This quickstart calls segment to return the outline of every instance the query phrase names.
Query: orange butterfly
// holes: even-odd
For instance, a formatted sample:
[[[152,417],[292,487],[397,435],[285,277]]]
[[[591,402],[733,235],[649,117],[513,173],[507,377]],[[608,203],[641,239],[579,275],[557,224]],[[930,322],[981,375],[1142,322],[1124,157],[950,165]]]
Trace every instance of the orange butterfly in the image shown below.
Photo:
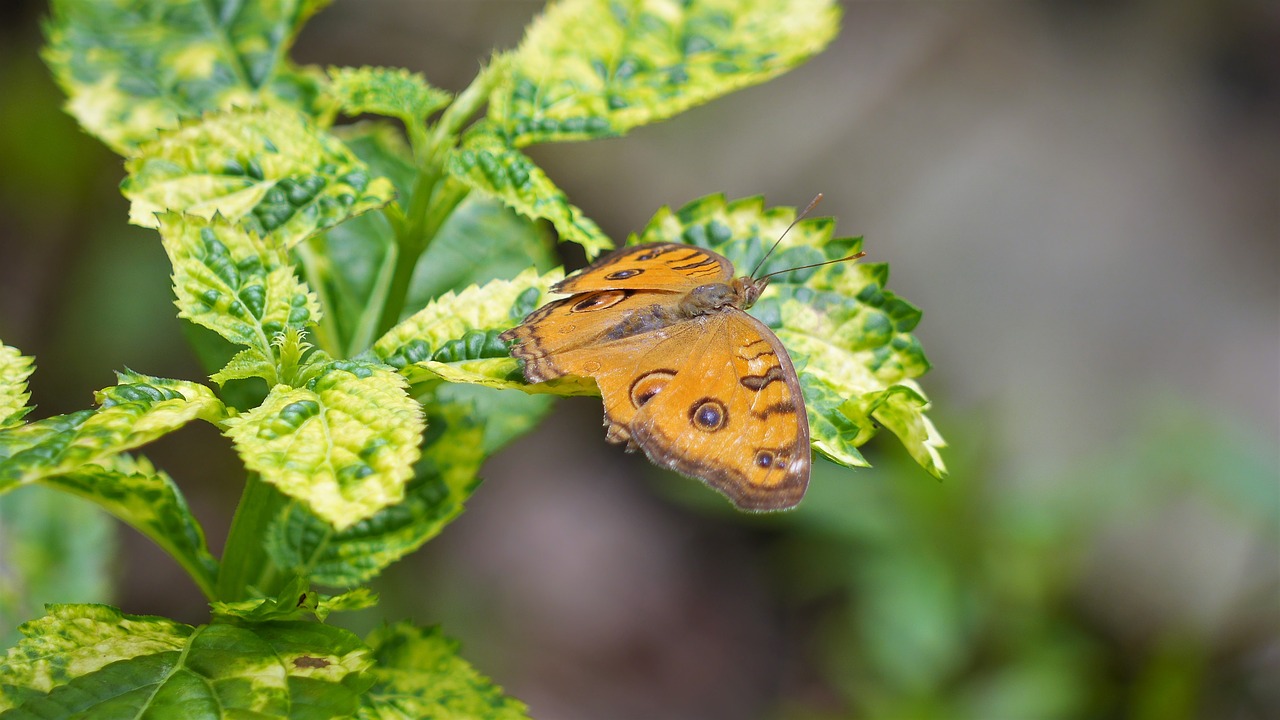
[[[676,243],[650,243],[618,249],[550,288],[571,296],[548,303],[500,336],[523,365],[528,382],[541,382],[571,374],[595,379],[603,399],[608,441],[643,451],[653,463],[704,481],[744,510],[767,511],[796,507],[806,490],[811,468],[809,425],[799,380],[785,348],[769,328],[746,312],[768,284],[768,278],[736,277],[730,260],[710,250]]]

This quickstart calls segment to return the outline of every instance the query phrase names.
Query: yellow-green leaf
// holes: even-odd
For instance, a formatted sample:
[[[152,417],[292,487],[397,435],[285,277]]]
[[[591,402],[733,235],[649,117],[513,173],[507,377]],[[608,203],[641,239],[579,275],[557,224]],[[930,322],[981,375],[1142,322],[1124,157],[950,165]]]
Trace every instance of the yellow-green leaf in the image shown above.
[[[383,366],[350,361],[336,361],[323,368],[305,387],[275,386],[262,405],[226,422],[227,431],[247,467],[338,529],[346,528],[403,499],[404,487],[412,476],[424,424],[420,406],[408,396],[405,379]]]
[[[99,464],[119,453],[152,441],[198,418],[217,423],[225,416],[226,409],[207,387],[196,383],[152,377],[130,372],[118,373],[119,383],[98,393],[99,408],[46,419],[22,426],[0,431],[0,493],[17,485],[71,472],[90,464]]]
[[[287,328],[302,329],[319,320],[320,310],[317,299],[296,276],[285,248],[271,242],[272,236],[263,237],[237,227],[218,215],[209,220],[192,215],[166,213],[158,217],[161,236],[173,267],[173,284],[180,316],[216,332],[232,343],[247,346],[264,359],[270,357],[273,338]]]
[[[168,553],[188,572],[203,591],[212,595],[219,565],[207,548],[203,531],[173,480],[145,459],[122,454],[103,460],[101,464],[86,464],[68,473],[44,479],[43,484],[83,497],[95,503],[144,534]]]
[[[459,643],[442,635],[437,628],[418,628],[406,621],[374,630],[366,640],[375,658],[374,683],[362,697],[362,706],[357,717],[363,720],[415,720],[423,718],[482,720],[528,720],[528,710],[521,702],[503,694],[502,689],[480,674],[459,656]]]
[[[169,211],[211,218],[216,212],[254,233],[274,236],[270,244],[288,248],[313,235],[357,215],[386,205],[395,195],[389,179],[371,176],[366,167],[338,140],[317,127],[297,111],[277,109],[230,110],[185,123],[140,146],[125,166],[130,175],[122,184],[122,192],[131,200],[130,221],[148,227],[158,226],[157,213]]]
[[[529,157],[502,138],[493,125],[481,122],[466,133],[459,148],[450,154],[446,167],[453,177],[474,189],[495,197],[519,213],[532,219],[545,219],[555,227],[562,241],[574,242],[582,246],[590,258],[613,247],[613,243],[590,218],[586,217]]]
[[[43,56],[68,96],[67,109],[85,129],[122,155],[160,130],[176,128],[181,120],[210,111],[264,104],[302,103],[316,94],[321,77],[293,68],[285,54],[303,23],[329,0],[281,0],[273,2],[211,3],[204,0],[56,0],[51,4],[52,18],[46,29],[49,41]]]
[[[546,301],[549,286],[562,277],[562,271],[556,270],[541,276],[532,267],[511,280],[497,280],[469,287],[457,293],[447,292],[395,327],[375,343],[373,351],[382,361],[398,369],[416,386],[429,386],[441,381],[477,384],[494,388],[517,388],[532,392],[555,392],[559,394],[599,394],[593,381],[569,379],[558,384],[530,385],[525,383],[517,362],[497,335],[513,326]]]
[[[737,89],[765,81],[797,65],[824,48],[838,32],[839,8],[832,0],[701,0],[692,3],[673,0],[562,0],[550,6],[531,27],[518,49],[508,58],[506,79],[492,93],[490,115],[517,147],[536,142],[585,139],[621,134],[636,126],[658,121]]]
[[[27,388],[27,381],[34,369],[34,359],[23,355],[15,348],[0,343],[0,429],[16,426],[31,409],[27,404],[30,394]]]
[[[0,713],[13,710],[12,717],[73,718],[159,717],[280,718],[346,718],[357,713],[360,695],[374,679],[367,675],[372,663],[369,648],[349,631],[312,622],[282,621],[246,626],[219,624],[191,627],[159,617],[128,615],[105,605],[50,605],[46,616],[26,623],[19,628],[25,636],[0,664]]]
[[[382,569],[410,553],[435,536],[463,510],[463,504],[480,482],[477,473],[486,455],[485,430],[473,407],[459,403],[432,403],[428,406],[428,429],[421,458],[415,468],[415,477],[407,484],[405,500],[339,532],[295,502],[285,507],[271,526],[264,541],[273,561],[285,571],[307,576],[317,583],[334,587],[351,587],[375,577]]]
[[[331,83],[326,92],[336,98],[343,113],[352,116],[367,113],[399,118],[409,125],[421,125],[431,115],[448,104],[453,97],[450,93],[431,86],[421,74],[398,68],[367,67],[355,68],[336,67],[329,70]]]

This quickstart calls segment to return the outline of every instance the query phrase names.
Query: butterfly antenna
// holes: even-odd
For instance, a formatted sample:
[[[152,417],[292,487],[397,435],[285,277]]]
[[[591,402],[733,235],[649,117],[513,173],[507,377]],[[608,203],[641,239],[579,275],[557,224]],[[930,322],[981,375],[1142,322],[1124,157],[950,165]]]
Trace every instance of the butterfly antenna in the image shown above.
[[[784,231],[760,260],[750,273],[749,277],[754,277],[756,272],[761,268],[765,261],[779,245],[782,240],[792,228],[802,220],[823,198],[823,193],[818,193],[810,202],[806,207]]]
[[[851,255],[837,259],[827,260],[822,262],[779,270],[765,275],[757,280],[764,281],[773,276],[798,270],[811,268],[858,259],[865,256],[867,254],[861,251]]]

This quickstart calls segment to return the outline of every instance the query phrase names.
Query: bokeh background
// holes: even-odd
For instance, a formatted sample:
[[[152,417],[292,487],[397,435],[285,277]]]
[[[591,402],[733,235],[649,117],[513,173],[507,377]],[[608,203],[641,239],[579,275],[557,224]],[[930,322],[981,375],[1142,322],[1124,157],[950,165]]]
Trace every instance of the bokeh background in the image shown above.
[[[820,190],[841,234],[864,235],[870,259],[892,263],[891,289],[925,309],[917,333],[936,368],[923,379],[953,472],[941,483],[916,468],[889,436],[868,446],[869,471],[819,466],[803,507],[781,517],[742,517],[698,483],[668,476],[604,443],[598,401],[562,401],[546,424],[492,459],[467,512],[438,539],[378,580],[385,616],[445,625],[474,663],[546,719],[939,718],[1280,718],[1280,8],[1264,0],[846,2],[842,33],[826,52],[793,72],[618,140],[534,148],[534,156],[573,200],[619,241],[657,210],[715,192],[801,206]],[[202,379],[170,303],[167,262],[154,233],[127,226],[120,160],[76,129],[37,54],[43,2],[7,0],[0,7],[0,338],[38,359],[32,386],[38,416],[83,409],[122,366],[155,375]],[[462,90],[493,48],[512,48],[540,5],[536,2],[341,0],[310,22],[294,53],[303,63],[407,66],[448,90]],[[102,601],[200,623],[206,606],[178,569],[140,537],[75,504],[77,533],[51,532],[31,509],[57,500],[27,488],[0,503],[0,537],[40,537],[49,554],[120,548],[111,564],[48,568],[47,578],[17,578],[0,566],[0,593],[37,585],[53,601]],[[213,429],[193,427],[147,450],[186,490],[216,549],[239,495],[240,469]],[[0,634],[37,613],[0,620]]]

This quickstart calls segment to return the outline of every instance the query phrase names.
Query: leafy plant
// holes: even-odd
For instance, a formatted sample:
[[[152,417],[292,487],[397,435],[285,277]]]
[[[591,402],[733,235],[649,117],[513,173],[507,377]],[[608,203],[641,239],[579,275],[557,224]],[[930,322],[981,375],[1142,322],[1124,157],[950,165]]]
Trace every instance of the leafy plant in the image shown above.
[[[211,622],[197,627],[99,605],[55,605],[26,625],[0,670],[0,711],[6,718],[138,714],[197,716],[523,717],[526,709],[472,670],[440,633],[399,622],[363,638],[318,620],[377,602],[360,584],[430,539],[462,511],[486,456],[539,421],[552,394],[593,393],[582,381],[527,387],[497,336],[547,299],[547,288],[561,277],[545,227],[594,256],[613,244],[523,152],[527,144],[612,137],[788,70],[824,47],[837,30],[838,10],[829,0],[634,2],[564,0],[537,19],[516,51],[497,55],[456,97],[401,69],[298,67],[286,54],[303,23],[326,3],[55,0],[45,57],[83,128],[126,158],[122,191],[132,204],[129,221],[157,230],[170,260],[178,314],[195,326],[194,343],[216,387],[124,370],[91,409],[25,423],[32,361],[11,347],[0,352],[0,494],[34,483],[89,499],[152,539],[181,565],[211,603]],[[929,367],[911,332],[920,312],[885,289],[887,266],[843,264],[784,275],[754,310],[791,349],[808,399],[815,449],[844,465],[866,465],[857,448],[882,426],[890,429],[930,473],[944,472],[924,396],[912,380]],[[243,495],[220,558],[215,558],[175,482],[134,450],[199,419],[228,436],[247,470]],[[632,241],[675,240],[711,247],[749,268],[794,217],[794,210],[713,195],[656,216]],[[834,239],[829,219],[811,219],[793,229],[764,271],[847,255],[861,239]],[[339,116],[367,118],[338,126]]]

